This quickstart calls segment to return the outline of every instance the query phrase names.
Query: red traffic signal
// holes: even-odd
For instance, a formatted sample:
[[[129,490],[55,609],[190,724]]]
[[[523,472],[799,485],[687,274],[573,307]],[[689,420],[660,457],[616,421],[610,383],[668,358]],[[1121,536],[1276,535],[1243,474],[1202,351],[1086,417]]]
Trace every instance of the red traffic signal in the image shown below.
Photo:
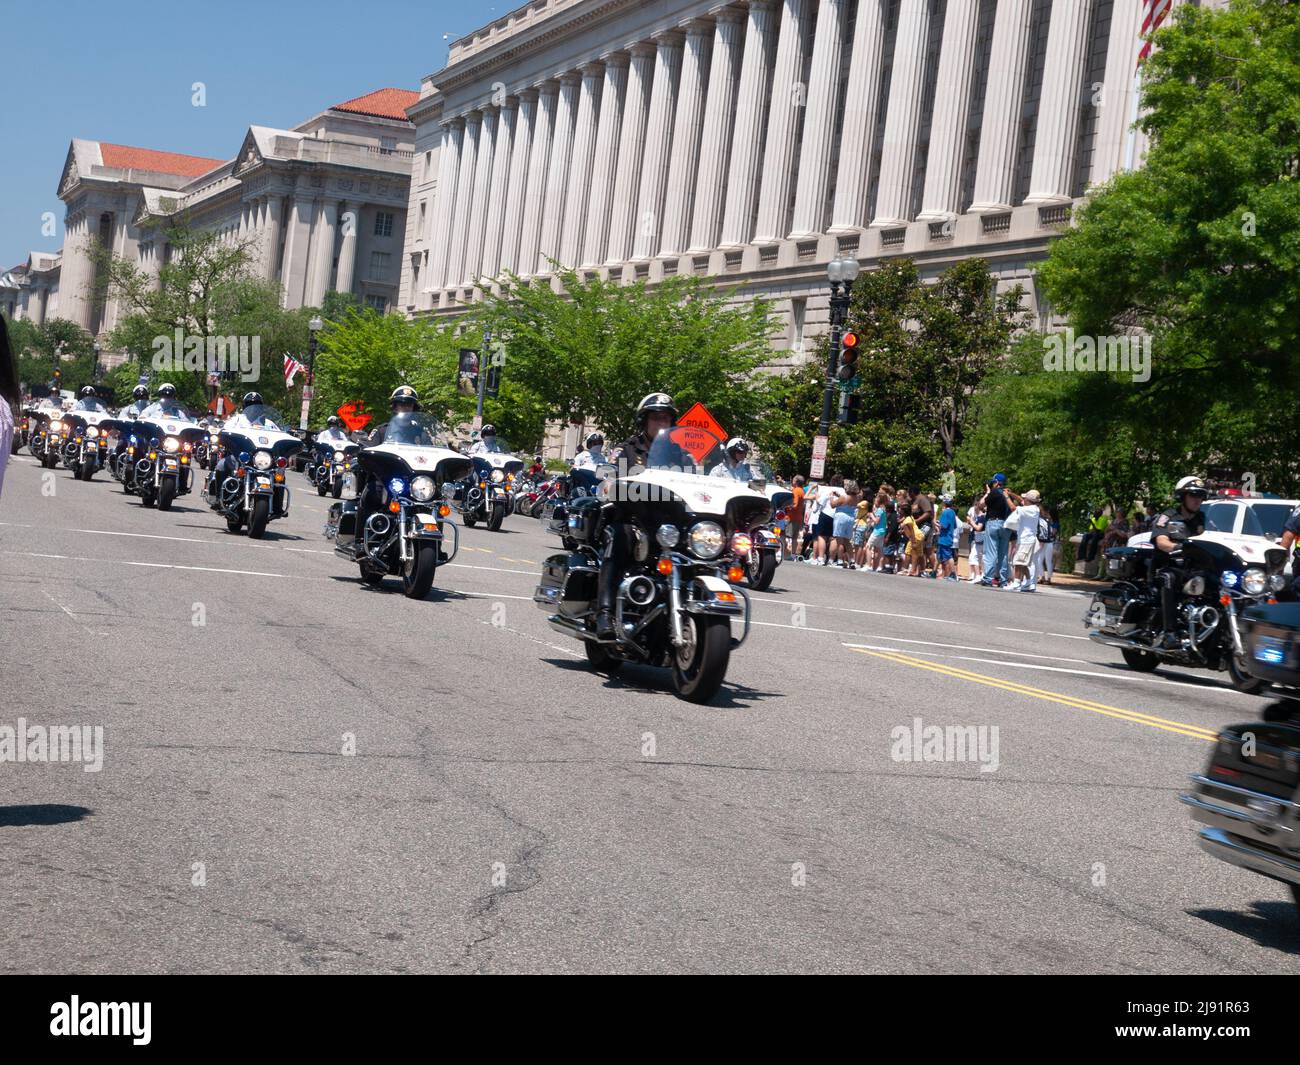
[[[858,348],[859,338],[857,334],[851,331],[846,331],[841,338],[840,364],[837,374],[838,379],[843,382],[852,381],[857,375]]]

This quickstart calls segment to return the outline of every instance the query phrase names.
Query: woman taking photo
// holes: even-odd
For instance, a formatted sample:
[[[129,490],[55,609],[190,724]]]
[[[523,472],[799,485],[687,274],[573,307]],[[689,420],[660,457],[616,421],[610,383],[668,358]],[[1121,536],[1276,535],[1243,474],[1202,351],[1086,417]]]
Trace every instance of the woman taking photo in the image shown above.
[[[0,492],[3,488],[4,472],[11,452],[19,401],[16,361],[10,346],[5,318],[0,315]]]

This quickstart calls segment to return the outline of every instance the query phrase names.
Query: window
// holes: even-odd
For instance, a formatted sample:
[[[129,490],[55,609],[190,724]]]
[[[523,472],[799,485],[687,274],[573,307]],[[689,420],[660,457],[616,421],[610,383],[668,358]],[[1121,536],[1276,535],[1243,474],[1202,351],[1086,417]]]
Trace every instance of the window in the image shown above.
[[[384,296],[378,295],[366,295],[366,306],[377,311],[382,314],[386,312],[387,300]]]
[[[393,234],[394,216],[392,212],[380,211],[376,213],[374,235],[381,237],[389,237]]]
[[[431,158],[432,152],[430,150],[425,152],[424,159],[424,180],[427,181],[431,178]]]
[[[381,137],[380,150],[380,154],[387,155],[391,155],[395,149],[396,145],[395,139],[390,137]]]
[[[383,282],[388,279],[391,254],[386,252],[372,251],[370,265],[370,280]]]
[[[1230,503],[1214,503],[1204,507],[1207,531],[1231,533],[1235,531],[1235,525],[1238,508],[1236,504]]]
[[[1260,503],[1245,507],[1242,533],[1246,535],[1263,536],[1273,541],[1279,540],[1283,532],[1283,526],[1292,509],[1289,504]]]

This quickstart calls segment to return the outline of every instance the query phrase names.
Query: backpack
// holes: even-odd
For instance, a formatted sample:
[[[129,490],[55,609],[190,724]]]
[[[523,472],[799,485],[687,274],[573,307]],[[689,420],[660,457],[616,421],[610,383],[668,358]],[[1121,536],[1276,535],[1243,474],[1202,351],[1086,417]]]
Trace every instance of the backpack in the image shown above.
[[[1040,518],[1038,522],[1037,535],[1038,542],[1043,543],[1049,543],[1053,542],[1054,538],[1051,533],[1050,526],[1046,519]]]

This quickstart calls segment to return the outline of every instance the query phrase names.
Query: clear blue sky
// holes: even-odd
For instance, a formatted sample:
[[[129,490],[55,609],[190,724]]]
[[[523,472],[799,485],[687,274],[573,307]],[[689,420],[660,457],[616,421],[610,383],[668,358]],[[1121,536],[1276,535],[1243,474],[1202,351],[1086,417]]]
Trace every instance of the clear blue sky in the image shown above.
[[[55,194],[69,143],[75,137],[226,159],[236,154],[248,125],[288,128],[333,104],[382,87],[418,89],[422,76],[444,66],[447,54],[444,32],[458,37],[519,6],[520,0],[456,3],[451,0],[311,0],[225,0],[210,4],[143,0],[0,0],[0,69],[4,75],[4,99],[0,106],[0,271],[18,264],[33,250],[57,250],[63,243],[63,206]],[[191,86],[198,80],[207,85],[207,107],[191,106]],[[57,234],[43,237],[40,218],[48,210],[57,215]]]

